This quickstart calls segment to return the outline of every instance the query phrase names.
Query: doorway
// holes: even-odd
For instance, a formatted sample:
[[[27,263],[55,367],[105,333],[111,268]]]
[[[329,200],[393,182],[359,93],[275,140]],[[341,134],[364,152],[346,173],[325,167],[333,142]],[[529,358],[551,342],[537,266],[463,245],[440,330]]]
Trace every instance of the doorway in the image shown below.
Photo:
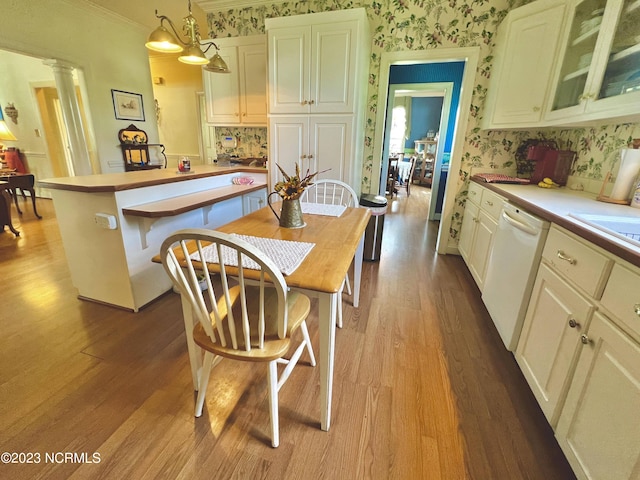
[[[386,115],[387,120],[392,118],[394,108],[399,98],[408,98],[412,100],[418,97],[442,97],[442,105],[440,109],[438,128],[439,138],[435,154],[437,160],[434,164],[431,187],[432,195],[432,200],[429,204],[428,220],[439,220],[441,216],[441,211],[437,211],[440,188],[440,181],[444,170],[445,176],[448,170],[448,162],[443,162],[445,148],[449,127],[449,118],[452,100],[454,93],[454,84],[450,82],[431,82],[419,84],[414,83],[408,84],[390,84]],[[392,122],[386,120],[382,158],[387,160],[393,152],[390,150]],[[383,161],[381,166],[383,170],[381,174],[381,180],[386,184],[388,161]],[[416,135],[426,134],[426,130],[422,132],[411,132],[410,136],[419,139]],[[415,117],[416,112],[411,111],[410,117]],[[380,185],[381,192],[385,185]]]
[[[480,49],[475,46],[465,48],[441,48],[425,51],[383,52],[381,56],[381,61],[378,90],[378,104],[386,106],[388,102],[391,65],[425,65],[452,62],[464,62],[458,106],[449,121],[455,126],[450,133],[452,137],[449,168],[450,174],[447,178],[444,186],[440,185],[440,189],[444,188],[443,196],[442,215],[438,230],[438,236],[436,248],[439,254],[453,253],[457,251],[455,244],[449,247],[449,234],[457,190],[458,172],[461,166],[464,143],[464,136],[467,126]],[[377,112],[373,154],[374,162],[372,166],[372,185],[379,186],[381,178],[386,178],[387,168],[387,163],[383,154],[385,133],[387,120],[387,108],[378,108]],[[417,79],[415,83],[430,83],[430,78]]]

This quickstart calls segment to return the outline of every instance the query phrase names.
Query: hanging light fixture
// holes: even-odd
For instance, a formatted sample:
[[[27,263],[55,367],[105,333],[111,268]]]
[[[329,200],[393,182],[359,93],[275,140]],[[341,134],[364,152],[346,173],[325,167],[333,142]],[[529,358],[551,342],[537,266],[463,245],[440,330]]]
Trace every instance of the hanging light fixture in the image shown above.
[[[199,32],[199,27],[195,18],[193,17],[191,9],[191,0],[188,0],[188,6],[189,14],[184,18],[183,33],[188,39],[183,41],[174,24],[167,16],[159,15],[157,9],[155,12],[156,17],[160,19],[160,26],[151,33],[145,45],[148,49],[164,53],[172,53],[183,52],[177,59],[183,63],[193,65],[204,65],[206,70],[218,73],[229,73],[230,71],[228,67],[222,58],[218,53],[218,46],[211,40],[201,40]],[[217,51],[210,61],[205,55],[212,45]],[[169,26],[171,31],[164,26],[165,21]],[[207,45],[203,52],[202,46]]]

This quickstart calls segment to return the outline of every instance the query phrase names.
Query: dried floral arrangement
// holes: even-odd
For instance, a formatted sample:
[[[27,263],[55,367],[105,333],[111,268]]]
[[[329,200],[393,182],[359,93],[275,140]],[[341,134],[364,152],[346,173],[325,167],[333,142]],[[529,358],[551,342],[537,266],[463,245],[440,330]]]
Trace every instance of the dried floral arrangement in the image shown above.
[[[277,162],[276,165],[284,177],[284,180],[275,184],[274,189],[284,200],[293,200],[299,198],[307,187],[313,185],[312,180],[320,173],[325,173],[328,169],[321,172],[310,173],[308,169],[305,176],[301,179],[300,175],[300,168],[298,164],[295,165],[295,175],[289,176]]]

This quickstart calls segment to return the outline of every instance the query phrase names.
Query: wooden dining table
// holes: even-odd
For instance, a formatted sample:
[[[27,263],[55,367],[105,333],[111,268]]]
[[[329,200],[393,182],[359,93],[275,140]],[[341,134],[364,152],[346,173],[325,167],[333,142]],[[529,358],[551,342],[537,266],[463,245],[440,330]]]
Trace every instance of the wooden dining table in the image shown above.
[[[216,229],[223,232],[274,239],[313,243],[315,245],[296,270],[285,278],[289,288],[299,290],[312,297],[318,297],[320,393],[320,409],[321,429],[326,431],[330,428],[335,345],[336,315],[343,283],[352,263],[354,264],[353,281],[353,306],[358,308],[359,302],[363,255],[364,234],[371,212],[365,208],[348,208],[338,217],[310,214],[304,214],[305,227],[294,229],[280,227],[277,219],[267,206]],[[191,336],[187,334],[187,340],[194,386],[198,390],[198,373],[202,365],[202,356]],[[182,303],[185,328],[188,332],[193,331],[194,323],[189,303],[183,299]],[[250,271],[245,270],[245,276],[250,278]],[[154,261],[159,261],[159,256],[155,256]]]

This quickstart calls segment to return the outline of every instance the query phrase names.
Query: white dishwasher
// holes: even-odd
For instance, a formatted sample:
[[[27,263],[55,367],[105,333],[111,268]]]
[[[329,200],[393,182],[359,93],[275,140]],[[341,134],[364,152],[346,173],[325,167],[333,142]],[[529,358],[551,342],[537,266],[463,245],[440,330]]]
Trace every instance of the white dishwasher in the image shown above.
[[[487,269],[482,295],[482,299],[507,349],[513,352],[517,345],[545,240],[548,233],[550,223],[536,217],[509,203],[505,203],[501,212]]]

